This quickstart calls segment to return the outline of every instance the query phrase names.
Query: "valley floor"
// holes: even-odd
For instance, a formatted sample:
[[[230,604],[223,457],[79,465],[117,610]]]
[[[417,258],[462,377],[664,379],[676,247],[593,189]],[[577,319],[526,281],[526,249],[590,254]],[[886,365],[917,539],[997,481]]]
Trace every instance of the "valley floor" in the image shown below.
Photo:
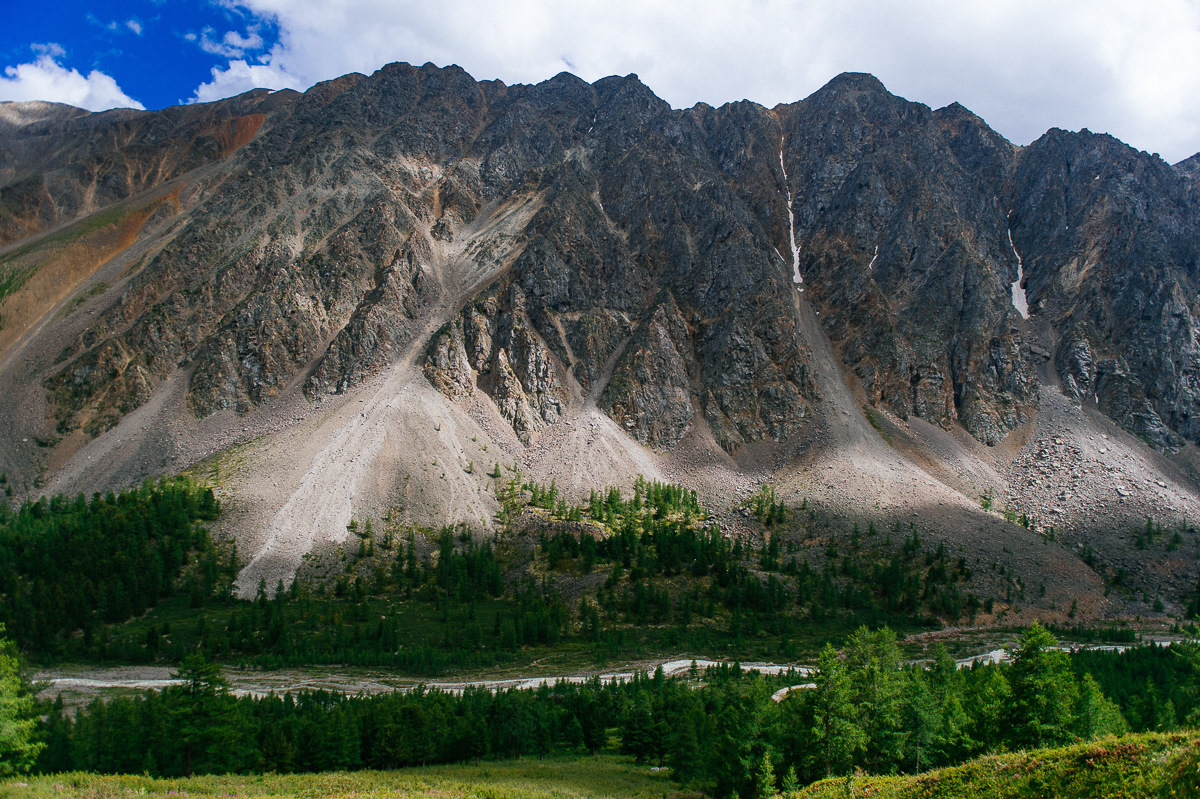
[[[480,671],[465,671],[437,679],[424,679],[387,670],[347,667],[301,667],[281,669],[226,667],[224,673],[235,696],[322,690],[352,695],[412,690],[418,686],[456,693],[475,686],[501,692],[512,688],[530,690],[562,680],[578,683],[599,677],[601,683],[628,681],[638,672],[649,674],[661,666],[665,677],[685,676],[693,663],[700,669],[732,660],[691,654],[593,666],[589,668],[565,668],[569,660],[551,653],[531,664]],[[181,681],[171,678],[177,668],[163,665],[100,665],[62,663],[41,670],[32,675],[41,699],[51,701],[60,696],[67,708],[82,707],[96,698],[134,695],[146,690],[158,690]],[[1015,634],[1012,630],[983,629],[956,631],[953,638],[936,637],[955,657],[959,667],[1010,659],[1004,647],[1011,646]],[[740,662],[744,669],[777,675],[791,670],[806,676],[815,670],[815,657],[801,663]],[[935,634],[916,635],[900,644],[910,662],[922,662]],[[1133,645],[1062,643],[1063,650],[1123,650]],[[1178,636],[1142,634],[1140,642],[1168,646],[1182,639]]]

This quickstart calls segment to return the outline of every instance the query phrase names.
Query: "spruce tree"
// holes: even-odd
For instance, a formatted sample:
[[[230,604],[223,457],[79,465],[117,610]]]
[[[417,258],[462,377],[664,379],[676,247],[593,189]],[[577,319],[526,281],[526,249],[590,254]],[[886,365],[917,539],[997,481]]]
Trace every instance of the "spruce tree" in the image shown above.
[[[849,679],[836,651],[828,643],[820,654],[817,674],[815,678],[816,687],[811,694],[813,726],[812,732],[813,752],[820,769],[826,777],[846,771],[851,763],[854,754],[863,744],[864,736],[856,721]]]
[[[848,640],[846,646],[846,666],[850,681],[853,703],[857,709],[859,725],[865,737],[863,744],[863,760],[867,770],[873,773],[885,773],[898,766],[903,756],[903,741],[901,703],[903,689],[899,650],[895,633],[886,627],[876,632],[861,626]]]
[[[932,755],[942,734],[942,719],[936,696],[931,690],[924,673],[918,669],[910,669],[905,674],[905,700],[903,709],[904,727],[907,736],[906,741],[907,759],[915,772],[919,772],[929,767]]]
[[[697,735],[697,720],[694,713],[700,715],[699,723],[702,723],[702,713],[694,707],[679,719],[671,738],[667,764],[671,767],[673,776],[682,784],[686,785],[700,779],[703,774],[703,759]]]
[[[239,723],[236,701],[230,693],[228,684],[218,664],[209,662],[202,652],[194,652],[186,657],[173,677],[183,683],[164,690],[163,695],[168,714],[176,731],[174,742],[182,762],[183,775],[225,771],[231,768],[245,731]]]
[[[796,772],[794,766],[789,766],[782,781],[781,790],[782,795],[790,799],[799,792],[800,788]]]
[[[1011,701],[1012,690],[1004,671],[995,663],[972,668],[964,693],[964,710],[970,721],[970,738],[975,744],[970,752],[975,753],[998,747],[1008,734],[1006,711]]]
[[[1058,641],[1036,621],[1009,651],[1012,661],[1009,677],[1012,692],[1005,710],[1010,745],[1016,748],[1039,748],[1065,743],[1071,739],[1073,713],[1077,699],[1077,689],[1067,653],[1053,649]]]
[[[934,663],[926,676],[939,710],[941,725],[940,733],[935,740],[935,751],[931,752],[930,766],[939,766],[958,761],[966,757],[975,745],[968,734],[970,719],[964,709],[964,682],[962,674],[942,643],[938,642],[934,651]]]

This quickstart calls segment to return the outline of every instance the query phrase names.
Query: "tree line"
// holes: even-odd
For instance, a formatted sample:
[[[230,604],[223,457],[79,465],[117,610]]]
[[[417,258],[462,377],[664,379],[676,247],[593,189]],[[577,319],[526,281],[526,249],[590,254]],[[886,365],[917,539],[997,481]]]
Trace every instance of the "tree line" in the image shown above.
[[[984,753],[1055,745],[1126,732],[1131,724],[1089,671],[1081,671],[1048,631],[1034,624],[1010,647],[1011,662],[959,669],[940,644],[926,665],[904,664],[893,631],[859,628],[841,650],[823,649],[814,673],[765,676],[728,664],[668,679],[661,671],[613,684],[561,682],[534,690],[470,688],[458,694],[426,689],[369,696],[310,691],[280,695],[233,697],[219,669],[197,653],[186,658],[178,672],[183,684],[136,697],[94,701],[72,718],[58,705],[49,711],[39,733],[45,745],[36,767],[47,772],[68,770],[165,775],[214,772],[277,772],[396,767],[568,753],[580,756],[615,749],[644,762],[669,766],[674,780],[724,796],[760,795],[858,769],[873,773],[911,773],[960,762]],[[1193,645],[1172,652],[1194,724],[1200,659]],[[775,693],[798,684],[781,700]]]
[[[593,493],[584,506],[567,505],[555,488],[512,480],[499,484],[505,528],[495,540],[481,539],[465,524],[434,531],[396,523],[350,522],[351,539],[333,565],[333,577],[260,587],[254,600],[236,600],[228,592],[239,565],[235,547],[214,547],[200,523],[218,510],[210,491],[175,483],[147,486],[114,498],[44,500],[21,511],[25,517],[64,508],[80,529],[103,528],[102,519],[123,507],[121,519],[175,519],[165,535],[147,523],[148,534],[106,536],[109,555],[89,561],[102,585],[91,591],[81,566],[42,569],[44,587],[27,593],[19,613],[44,612],[57,620],[18,642],[33,656],[176,663],[198,645],[215,658],[265,666],[340,664],[395,668],[429,677],[455,667],[479,668],[511,661],[523,649],[571,641],[590,646],[599,658],[638,653],[639,648],[685,647],[735,655],[755,645],[758,656],[793,657],[793,638],[826,629],[842,636],[856,624],[933,625],[937,616],[953,619],[985,605],[961,588],[971,569],[941,542],[928,546],[912,528],[900,542],[898,527],[884,538],[871,526],[840,541],[828,536],[818,545],[803,545],[780,534],[780,527],[796,513],[774,500],[760,503],[773,528],[758,545],[726,534],[712,521],[692,490],[639,480],[630,496],[615,488]],[[126,585],[154,585],[156,598],[174,589],[169,622],[153,614],[122,623],[157,601]],[[79,596],[71,606],[100,608],[72,615],[32,601],[33,595]],[[581,596],[570,588],[573,581],[599,570],[606,578]],[[13,559],[18,580],[31,581],[23,560]]]
[[[202,524],[220,510],[210,491],[183,480],[167,481],[117,495],[52,499],[26,504],[0,526],[0,572],[10,588],[0,609],[23,650],[33,657],[176,663],[198,647],[215,659],[268,667],[338,664],[391,668],[430,677],[452,668],[482,668],[526,658],[531,647],[587,646],[597,658],[632,656],[663,649],[693,649],[715,654],[793,659],[799,652],[795,639],[839,640],[861,623],[911,629],[992,609],[964,588],[975,567],[941,541],[926,541],[913,526],[877,531],[873,523],[839,536],[809,508],[787,508],[766,490],[747,502],[746,512],[770,523],[757,543],[723,533],[687,488],[639,480],[630,496],[615,488],[593,493],[584,505],[568,505],[555,488],[513,480],[498,484],[504,528],[495,538],[481,538],[466,524],[435,531],[397,523],[392,515],[379,524],[351,522],[349,544],[321,568],[334,576],[260,587],[255,599],[236,600],[229,591],[240,564],[235,547],[214,545]],[[571,586],[596,571],[605,577],[580,593]],[[166,601],[163,612],[138,613]]]
[[[62,495],[25,502],[15,510],[0,502],[0,619],[19,648],[50,657],[60,652],[77,631],[88,644],[100,636],[105,626],[141,614],[180,589],[209,595],[232,583],[228,558],[223,561],[202,523],[216,518],[220,508],[210,488],[197,486],[185,477],[151,482],[122,493],[94,494],[90,501],[81,494],[71,500]],[[188,564],[196,565],[191,584],[181,587],[179,578]]]

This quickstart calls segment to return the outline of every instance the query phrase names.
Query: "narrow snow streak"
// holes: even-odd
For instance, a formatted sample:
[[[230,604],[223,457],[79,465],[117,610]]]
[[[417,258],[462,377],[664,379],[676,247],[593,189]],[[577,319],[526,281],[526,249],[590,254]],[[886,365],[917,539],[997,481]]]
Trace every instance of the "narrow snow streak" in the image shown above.
[[[1029,319],[1028,305],[1026,293],[1021,284],[1023,280],[1023,265],[1021,257],[1015,248],[1012,237],[1011,228],[1008,228],[1008,240],[1013,253],[1017,260],[1018,264],[1018,273],[1017,280],[1011,284],[1012,298],[1013,306],[1024,319]]]
[[[799,267],[799,248],[796,242],[794,227],[793,201],[784,164],[783,142],[781,140],[781,148],[779,154],[779,160],[784,179],[787,203],[787,208],[789,220],[789,244],[792,255],[793,275],[793,280],[799,291],[803,292],[803,280]]]
[[[869,271],[873,269],[874,263],[876,262],[878,254],[878,245],[875,245],[873,256],[867,267]]]

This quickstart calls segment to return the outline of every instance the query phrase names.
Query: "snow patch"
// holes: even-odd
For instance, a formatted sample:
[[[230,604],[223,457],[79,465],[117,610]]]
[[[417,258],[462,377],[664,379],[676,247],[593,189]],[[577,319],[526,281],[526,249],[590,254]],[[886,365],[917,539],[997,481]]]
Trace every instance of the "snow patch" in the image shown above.
[[[1028,304],[1026,293],[1022,286],[1023,276],[1023,263],[1021,257],[1015,247],[1012,237],[1011,228],[1008,228],[1008,240],[1011,249],[1018,262],[1018,271],[1017,280],[1011,284],[1012,302],[1014,307],[1024,320],[1029,318]]]
[[[875,263],[877,259],[878,253],[878,245],[875,245],[874,252],[872,258],[867,267],[868,271],[872,270]]]
[[[794,226],[793,200],[788,183],[788,179],[784,162],[783,143],[781,139],[781,146],[779,154],[779,160],[784,180],[789,221],[789,244],[792,255],[793,275],[793,280],[800,292],[804,291],[802,278],[799,267],[799,256],[800,250],[796,242]]]

